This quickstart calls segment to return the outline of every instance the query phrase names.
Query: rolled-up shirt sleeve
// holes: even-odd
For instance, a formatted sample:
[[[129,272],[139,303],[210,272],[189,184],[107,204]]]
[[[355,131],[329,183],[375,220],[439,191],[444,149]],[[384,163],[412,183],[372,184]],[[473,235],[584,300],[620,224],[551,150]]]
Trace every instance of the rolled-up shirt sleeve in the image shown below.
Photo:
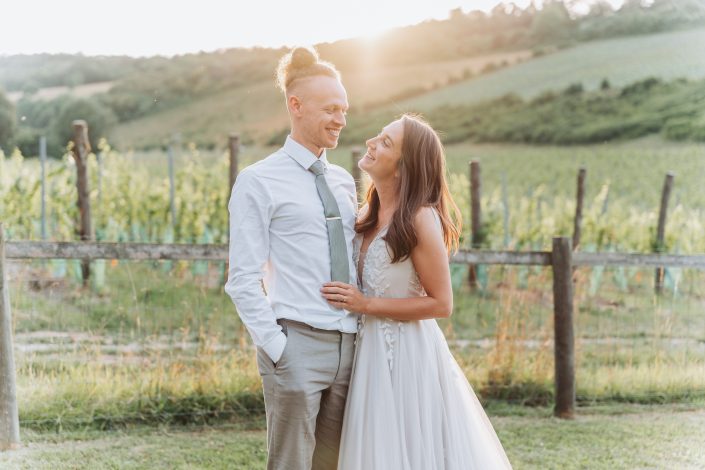
[[[263,281],[270,250],[269,229],[274,209],[273,198],[259,177],[252,171],[244,170],[238,177],[232,191],[228,206],[230,222],[229,259],[228,279],[225,285],[225,290],[234,303],[241,319],[251,336],[255,344],[263,349],[273,362],[278,362],[286,343],[286,337],[279,326],[264,289]]]

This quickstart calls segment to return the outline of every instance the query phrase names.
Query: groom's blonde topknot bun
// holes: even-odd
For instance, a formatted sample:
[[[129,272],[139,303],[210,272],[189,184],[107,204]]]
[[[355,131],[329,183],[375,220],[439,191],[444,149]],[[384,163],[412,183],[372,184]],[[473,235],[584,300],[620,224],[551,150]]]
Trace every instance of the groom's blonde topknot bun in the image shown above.
[[[296,47],[280,59],[277,70],[277,85],[285,94],[289,91],[295,80],[320,75],[340,79],[340,75],[336,68],[330,63],[320,60],[318,55],[315,49],[306,47]]]
[[[291,51],[290,66],[291,69],[299,69],[307,67],[315,64],[319,60],[319,56],[315,50],[303,47],[297,47]]]

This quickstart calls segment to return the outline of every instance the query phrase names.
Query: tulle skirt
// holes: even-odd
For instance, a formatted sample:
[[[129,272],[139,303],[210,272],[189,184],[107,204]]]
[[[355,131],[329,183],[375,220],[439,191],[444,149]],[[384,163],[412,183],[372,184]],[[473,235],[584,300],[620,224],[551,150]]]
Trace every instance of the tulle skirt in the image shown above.
[[[367,316],[363,318],[357,340],[354,365],[345,412],[338,469],[343,470],[481,470],[511,468],[503,448],[477,397],[451,353],[442,332],[435,320],[400,322]]]

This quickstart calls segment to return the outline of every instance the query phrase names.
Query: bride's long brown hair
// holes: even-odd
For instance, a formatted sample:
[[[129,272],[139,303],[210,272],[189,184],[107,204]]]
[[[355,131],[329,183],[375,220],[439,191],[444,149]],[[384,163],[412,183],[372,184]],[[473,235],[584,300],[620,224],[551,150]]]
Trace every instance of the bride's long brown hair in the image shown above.
[[[457,250],[462,222],[461,214],[449,191],[446,176],[445,154],[440,138],[431,126],[419,116],[404,114],[401,118],[403,126],[403,139],[399,164],[399,182],[397,190],[399,195],[399,204],[393,215],[384,239],[391,250],[392,263],[406,260],[418,242],[413,223],[414,218],[419,209],[425,206],[435,208],[439,214],[443,232],[444,242],[448,251]],[[357,233],[365,233],[377,227],[380,203],[376,188],[372,182],[366,194],[367,212],[356,222],[355,229]]]

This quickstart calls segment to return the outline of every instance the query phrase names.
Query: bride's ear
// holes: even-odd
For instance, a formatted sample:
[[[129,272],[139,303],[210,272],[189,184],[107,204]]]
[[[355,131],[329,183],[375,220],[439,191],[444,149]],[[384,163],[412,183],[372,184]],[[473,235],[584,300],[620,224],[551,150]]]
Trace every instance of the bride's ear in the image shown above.
[[[400,153],[400,157],[397,163],[394,176],[395,178],[399,178],[400,176],[401,169],[403,165],[403,157]]]

